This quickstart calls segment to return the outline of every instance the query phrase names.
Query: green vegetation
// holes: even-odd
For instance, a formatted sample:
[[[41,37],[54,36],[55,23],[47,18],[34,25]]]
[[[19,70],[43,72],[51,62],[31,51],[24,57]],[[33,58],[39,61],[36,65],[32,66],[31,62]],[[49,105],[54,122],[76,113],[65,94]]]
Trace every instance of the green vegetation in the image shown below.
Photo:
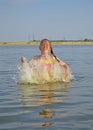
[[[93,39],[89,39],[85,38],[84,40],[51,40],[51,42],[93,42]]]
[[[53,44],[93,44],[93,39],[89,39],[85,38],[84,40],[51,40],[49,41]],[[14,42],[0,42],[0,44],[4,44],[2,45],[9,44],[39,44],[40,42],[40,40],[35,40],[31,41],[26,41],[28,42],[24,41],[22,41],[18,42],[20,41]]]

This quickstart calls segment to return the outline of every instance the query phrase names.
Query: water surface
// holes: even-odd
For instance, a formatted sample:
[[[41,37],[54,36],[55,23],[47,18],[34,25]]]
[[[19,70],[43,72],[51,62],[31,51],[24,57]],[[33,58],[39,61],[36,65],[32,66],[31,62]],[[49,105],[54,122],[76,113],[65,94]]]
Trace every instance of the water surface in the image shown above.
[[[70,83],[64,83],[60,82],[40,85],[20,85],[16,83],[18,76],[18,66],[20,63],[20,57],[25,55],[28,60],[33,56],[39,54],[40,52],[38,48],[38,45],[0,45],[0,129],[3,130],[36,130],[34,129],[41,130],[92,130],[93,128],[93,68],[93,45],[53,45],[54,51],[56,55],[67,63],[68,63],[75,77],[74,81]]]

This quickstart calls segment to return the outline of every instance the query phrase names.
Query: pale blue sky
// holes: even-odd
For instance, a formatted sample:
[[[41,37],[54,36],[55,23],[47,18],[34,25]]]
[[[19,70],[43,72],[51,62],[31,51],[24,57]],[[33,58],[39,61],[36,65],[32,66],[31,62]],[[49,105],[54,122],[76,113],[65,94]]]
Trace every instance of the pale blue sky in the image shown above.
[[[75,40],[88,38],[89,39],[93,39],[93,0],[0,0],[0,41],[26,41],[33,40],[33,34],[36,40],[40,40],[44,38],[48,38],[50,40],[64,39],[69,40]]]

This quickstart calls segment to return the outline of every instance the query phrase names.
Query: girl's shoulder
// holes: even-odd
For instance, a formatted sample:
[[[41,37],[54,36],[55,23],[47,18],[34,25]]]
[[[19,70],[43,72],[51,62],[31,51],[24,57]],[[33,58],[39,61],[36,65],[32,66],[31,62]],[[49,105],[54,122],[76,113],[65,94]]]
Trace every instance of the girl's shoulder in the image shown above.
[[[36,57],[35,55],[32,59],[32,60],[36,60],[40,59],[40,56],[38,54]]]

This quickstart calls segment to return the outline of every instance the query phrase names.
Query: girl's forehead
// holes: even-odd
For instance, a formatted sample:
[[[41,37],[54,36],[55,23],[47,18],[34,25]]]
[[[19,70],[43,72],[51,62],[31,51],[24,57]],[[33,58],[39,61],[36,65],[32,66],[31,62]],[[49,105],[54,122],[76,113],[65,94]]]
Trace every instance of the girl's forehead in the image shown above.
[[[49,41],[45,40],[39,44],[42,45],[46,45],[44,44],[49,45],[50,45]]]

